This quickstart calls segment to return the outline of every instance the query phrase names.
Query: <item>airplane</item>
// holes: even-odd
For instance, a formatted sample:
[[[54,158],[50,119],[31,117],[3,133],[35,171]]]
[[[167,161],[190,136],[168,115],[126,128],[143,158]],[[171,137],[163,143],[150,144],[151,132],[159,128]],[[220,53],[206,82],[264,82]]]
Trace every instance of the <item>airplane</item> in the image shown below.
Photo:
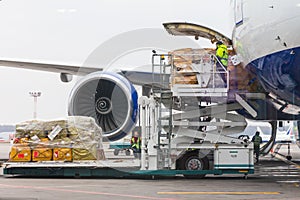
[[[272,129],[271,125],[267,122],[255,121],[251,120],[247,120],[247,125],[243,132],[233,134],[233,135],[230,136],[239,137],[248,137],[250,140],[255,134],[257,130],[259,132],[261,137],[262,137],[262,143],[267,143],[270,139],[272,133]],[[296,139],[294,131],[294,123],[291,121],[279,121],[278,124],[277,128],[276,133],[275,143],[296,143]]]
[[[208,39],[213,43],[220,41],[232,48],[232,52],[236,55],[235,59],[242,72],[236,77],[237,81],[247,81],[246,88],[229,89],[228,93],[234,94],[228,96],[226,103],[230,105],[237,101],[237,95],[246,106],[234,110],[240,115],[252,120],[265,121],[271,122],[272,126],[271,138],[261,151],[268,152],[274,144],[276,136],[277,120],[300,120],[300,37],[298,37],[300,30],[299,24],[300,20],[299,10],[300,4],[299,0],[292,0],[288,2],[281,0],[273,2],[253,0],[236,0],[232,2],[235,24],[231,39],[219,32],[207,27],[186,22],[179,22],[163,23],[164,28],[172,35],[191,36],[197,40],[202,37]],[[73,75],[83,76],[76,84],[71,92],[68,108],[69,115],[80,115],[93,117],[102,128],[104,134],[111,142],[126,136],[135,125],[138,118],[138,96],[133,84],[147,86],[151,85],[156,76],[148,72],[123,70],[119,73],[111,72],[98,68],[93,68],[86,66],[72,66],[42,63],[24,62],[9,60],[0,60],[0,66],[47,71],[59,73],[62,83],[71,81]],[[253,96],[248,94],[258,94]]]
[[[295,128],[296,124],[292,121],[279,121],[276,130],[276,135],[274,145],[273,144],[271,151],[270,149],[269,156],[270,154],[273,158],[277,154],[287,159],[287,160],[291,160],[292,158],[290,148],[290,144],[294,144],[298,141],[297,140],[295,132]],[[262,137],[262,142],[261,146],[265,145],[266,144],[270,141],[272,133],[272,126],[267,122],[255,121],[251,120],[247,120],[247,125],[243,132],[237,133],[231,135],[229,136],[236,137],[241,139],[245,139],[251,140],[254,136],[257,131],[259,132],[261,137]],[[287,145],[287,152],[285,156],[283,153],[279,153],[279,151],[283,145]]]

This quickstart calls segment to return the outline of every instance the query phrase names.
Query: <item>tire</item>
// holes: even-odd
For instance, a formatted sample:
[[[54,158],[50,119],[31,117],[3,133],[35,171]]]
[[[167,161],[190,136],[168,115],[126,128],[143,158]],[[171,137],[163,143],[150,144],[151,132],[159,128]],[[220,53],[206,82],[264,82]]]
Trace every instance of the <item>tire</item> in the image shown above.
[[[192,151],[194,152],[188,152],[181,157],[181,158],[177,160],[177,166],[179,170],[205,170],[209,169],[209,161],[207,157],[200,158],[197,151]],[[200,178],[204,178],[206,174],[203,174],[199,175],[183,175],[187,178],[194,178],[198,179]]]
[[[128,149],[126,150],[125,151],[125,155],[128,156],[130,155],[130,150]]]
[[[120,150],[119,149],[115,149],[113,153],[114,153],[115,157],[116,156],[118,155]]]
[[[247,140],[248,142],[250,139],[251,138],[247,135],[240,135],[239,134],[238,139],[244,140],[243,141]]]

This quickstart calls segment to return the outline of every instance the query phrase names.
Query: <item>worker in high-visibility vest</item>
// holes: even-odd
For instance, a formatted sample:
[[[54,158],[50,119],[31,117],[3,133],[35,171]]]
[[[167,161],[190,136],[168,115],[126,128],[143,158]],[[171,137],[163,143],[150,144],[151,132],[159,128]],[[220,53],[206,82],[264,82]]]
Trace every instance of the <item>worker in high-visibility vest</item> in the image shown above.
[[[133,152],[135,158],[140,158],[141,156],[141,139],[139,135],[138,131],[134,131],[133,135],[131,139],[131,148]]]
[[[219,60],[225,68],[228,66],[228,51],[227,46],[220,41],[219,40],[216,44],[216,55]]]
[[[259,160],[260,149],[260,145],[262,142],[262,136],[261,138],[260,134],[258,130],[254,136],[253,135],[252,141],[254,144],[254,151],[256,159],[257,164]]]
[[[216,56],[218,60],[216,64],[217,69],[223,80],[224,81],[226,81],[225,75],[225,71],[224,68],[227,69],[228,63],[228,51],[227,46],[220,41],[219,40],[216,44]],[[222,64],[223,66],[223,67],[221,66]]]

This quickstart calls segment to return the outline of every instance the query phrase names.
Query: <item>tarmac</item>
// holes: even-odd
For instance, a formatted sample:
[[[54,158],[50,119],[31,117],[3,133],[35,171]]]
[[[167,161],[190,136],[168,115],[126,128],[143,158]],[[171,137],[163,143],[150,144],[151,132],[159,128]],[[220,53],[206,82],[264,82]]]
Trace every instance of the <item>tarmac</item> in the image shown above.
[[[255,165],[255,174],[248,176],[248,179],[244,179],[242,175],[224,175],[218,176],[212,175],[208,175],[203,179],[186,179],[182,177],[151,179],[121,179],[109,178],[97,179],[91,178],[87,179],[79,178],[28,178],[0,176],[0,200],[4,199],[11,200],[39,200],[70,199],[75,200],[84,199],[88,200],[93,199],[109,200],[114,199],[177,199],[226,199],[230,200],[241,199],[245,200],[256,199],[300,199],[299,195],[300,183],[300,150],[297,145],[292,144],[291,149],[292,161],[289,161],[278,155],[274,157],[270,156],[262,157],[259,163]],[[0,143],[0,158],[3,160],[7,159],[10,146],[8,143]],[[279,152],[283,154],[287,154],[287,148],[283,147]],[[110,151],[107,155],[108,159],[113,158],[114,154]],[[122,151],[119,157],[128,158],[131,156],[125,156]]]

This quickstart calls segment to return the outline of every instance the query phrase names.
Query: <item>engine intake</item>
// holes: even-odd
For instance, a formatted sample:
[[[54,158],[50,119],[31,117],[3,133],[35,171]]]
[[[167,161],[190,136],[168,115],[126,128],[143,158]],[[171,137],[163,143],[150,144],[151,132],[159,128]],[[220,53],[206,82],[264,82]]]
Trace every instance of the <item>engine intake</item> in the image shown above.
[[[118,74],[106,72],[94,72],[82,78],[74,87],[71,92],[69,102],[69,115],[84,116],[89,116],[94,118],[103,131],[103,136],[107,138],[108,140],[113,141],[120,139],[125,136],[130,132],[136,123],[138,110],[137,101],[137,92],[131,83],[124,77]]]

